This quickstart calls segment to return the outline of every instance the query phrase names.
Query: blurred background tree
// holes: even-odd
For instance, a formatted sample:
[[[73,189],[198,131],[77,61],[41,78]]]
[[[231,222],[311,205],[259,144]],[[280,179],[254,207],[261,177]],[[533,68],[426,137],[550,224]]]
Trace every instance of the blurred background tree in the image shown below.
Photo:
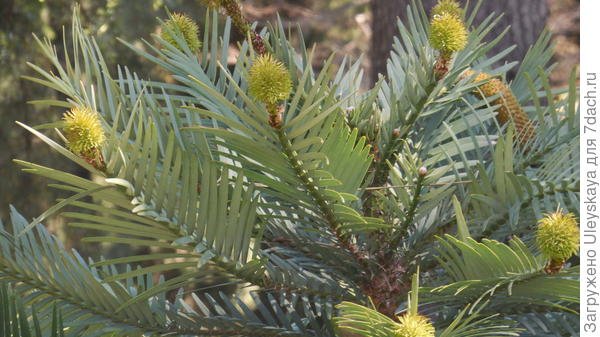
[[[557,45],[557,60],[560,64],[558,74],[553,77],[555,84],[563,84],[572,68],[578,61],[579,29],[579,0],[504,0],[500,1],[484,1],[474,22],[480,22],[491,13],[503,14],[497,27],[498,33],[507,27],[511,27],[504,39],[491,50],[493,55],[513,45],[517,46],[507,57],[505,61],[522,60],[531,45],[536,42],[539,35],[545,28],[549,28],[554,34],[554,38]],[[370,7],[372,14],[372,33],[371,47],[369,54],[371,61],[371,78],[376,78],[377,74],[386,74],[386,59],[389,55],[396,31],[396,22],[398,17],[403,18],[406,7],[412,0],[373,0]],[[425,10],[431,9],[438,0],[422,0]],[[470,1],[472,6],[477,1]],[[509,76],[515,74],[509,72]]]
[[[36,124],[60,119],[64,111],[28,104],[27,100],[33,97],[51,97],[55,94],[21,77],[32,73],[26,62],[43,65],[44,61],[33,42],[32,33],[50,39],[54,45],[63,45],[62,26],[70,26],[73,0],[0,0],[0,150],[0,219],[7,219],[7,204],[12,203],[28,217],[37,216],[61,196],[56,190],[48,190],[40,177],[20,173],[9,160],[16,158],[43,163],[78,174],[85,174],[69,163],[63,163],[59,156],[48,152],[46,147],[36,145],[34,137],[14,124],[15,120]],[[285,24],[291,28],[299,25],[309,46],[317,42],[315,64],[316,68],[335,51],[338,63],[345,55],[355,59],[364,53],[365,84],[372,82],[379,73],[385,73],[384,63],[390,48],[392,38],[396,32],[396,16],[402,16],[408,0],[247,0],[243,2],[244,15],[262,25],[273,21],[279,13]],[[152,41],[150,34],[158,32],[159,26],[157,17],[166,18],[166,6],[172,11],[186,12],[201,24],[205,14],[201,0],[80,0],[82,18],[90,31],[95,33],[97,41],[109,65],[126,64],[143,76],[161,77],[151,65],[143,61],[113,37],[118,36],[128,41],[134,41],[140,37]],[[547,26],[556,35],[558,69],[552,78],[556,86],[565,82],[572,67],[578,63],[579,43],[579,0],[533,0],[527,1],[511,0],[499,1],[487,0],[481,14],[506,12],[501,25],[512,25],[516,30],[508,35],[500,48],[518,44],[517,49],[509,56],[510,60],[521,58],[543,28]],[[50,221],[51,228],[69,246],[78,242],[78,229],[64,229],[60,218]],[[78,247],[84,254],[90,254],[94,246]],[[423,0],[426,7],[435,1]]]
[[[535,41],[546,25],[548,14],[548,0],[531,0],[527,1],[517,0],[504,0],[502,1],[485,1],[478,12],[476,22],[480,22],[493,12],[504,14],[496,28],[500,32],[510,25],[511,27],[505,38],[492,49],[492,55],[514,45],[518,46],[507,56],[513,60],[522,60],[528,49]],[[395,24],[398,17],[404,18],[404,10],[411,0],[373,0],[371,4],[371,9],[376,20],[372,21],[373,36],[370,56],[373,61],[372,76],[386,73],[385,60],[389,54],[395,33]],[[424,0],[423,3],[426,10],[430,10],[437,2],[437,0]],[[471,0],[471,4],[477,3]]]
[[[51,153],[43,146],[37,147],[35,137],[15,125],[15,121],[37,124],[61,119],[63,111],[27,103],[33,97],[57,97],[54,93],[22,77],[32,73],[26,62],[44,66],[46,59],[40,54],[32,34],[51,40],[57,46],[63,45],[63,27],[70,28],[73,0],[0,0],[0,149],[0,200],[0,219],[6,219],[9,202],[22,210],[29,217],[36,216],[62,196],[58,191],[47,189],[44,179],[23,174],[9,161],[13,158],[44,162],[76,174],[87,174],[70,163],[64,162],[58,155]],[[165,5],[173,11],[188,12],[201,22],[205,12],[200,10],[202,1],[161,0],[127,1],[123,0],[80,0],[81,14],[89,30],[94,33],[109,65],[128,64],[141,74],[152,74],[152,68],[113,37],[117,36],[130,41],[139,38],[150,39],[150,34],[158,31],[157,17],[166,17]],[[61,219],[52,219],[49,227],[68,244],[78,242],[78,230],[63,228]],[[59,48],[59,56],[65,53]]]

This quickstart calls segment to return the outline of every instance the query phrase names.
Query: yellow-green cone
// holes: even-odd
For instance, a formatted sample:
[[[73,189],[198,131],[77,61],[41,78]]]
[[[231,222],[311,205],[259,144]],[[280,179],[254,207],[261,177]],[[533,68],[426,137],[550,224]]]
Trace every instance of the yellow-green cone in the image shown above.
[[[105,140],[105,136],[98,113],[88,107],[76,107],[63,114],[63,131],[64,135],[67,140],[67,147],[74,153],[81,157],[94,167],[100,170],[105,170],[104,158],[101,152],[101,147]]]
[[[462,8],[459,3],[454,0],[441,0],[431,9],[431,16],[433,17],[437,15],[448,14],[458,17],[458,18],[462,18],[464,14],[464,10]]]
[[[267,54],[256,57],[249,71],[248,83],[249,93],[254,97],[268,106],[273,106],[279,102],[288,98],[291,92],[292,84],[289,72],[283,63],[277,60],[271,54]]]
[[[174,13],[169,19],[163,23],[161,31],[161,38],[182,51],[184,49],[180,46],[175,37],[180,34],[186,42],[190,50],[195,53],[200,49],[201,43],[198,36],[199,30],[198,26],[191,18],[184,14]]]
[[[75,107],[63,115],[64,127],[64,134],[67,141],[67,145],[71,151],[77,154],[88,155],[94,150],[99,148],[105,142],[105,137],[98,113],[87,107]]]
[[[551,261],[560,262],[561,264],[573,255],[577,253],[579,246],[580,233],[576,218],[573,213],[564,213],[558,211],[554,213],[548,214],[543,218],[538,221],[538,227],[536,233],[536,242],[542,254]]]
[[[468,38],[468,31],[459,12],[462,10],[456,3],[457,7],[452,6],[452,2],[442,1],[434,8],[430,24],[429,40],[432,47],[440,52],[434,65],[433,72],[436,79],[441,80],[448,72],[451,66],[453,54],[461,50],[466,46]]]
[[[426,317],[417,314],[415,315],[409,313],[403,316],[399,317],[399,324],[397,329],[396,329],[394,337],[435,337],[435,330],[433,326]]]
[[[431,19],[430,34],[429,39],[432,47],[439,51],[443,55],[448,56],[463,49],[466,45],[468,37],[468,32],[461,18],[449,13],[443,13],[440,15],[436,15]]]

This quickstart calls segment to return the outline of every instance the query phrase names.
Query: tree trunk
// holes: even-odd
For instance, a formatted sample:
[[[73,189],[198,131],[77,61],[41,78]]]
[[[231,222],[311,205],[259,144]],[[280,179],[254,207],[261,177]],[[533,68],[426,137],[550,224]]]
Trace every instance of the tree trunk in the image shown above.
[[[486,17],[493,12],[497,14],[504,13],[496,28],[487,38],[491,40],[510,24],[511,28],[503,40],[490,51],[491,56],[515,44],[518,46],[506,57],[504,61],[521,61],[529,48],[534,43],[546,25],[548,10],[547,0],[487,0],[482,3],[477,15],[475,24],[479,23]],[[373,36],[370,56],[372,65],[371,78],[377,80],[377,74],[386,74],[386,61],[392,46],[393,36],[397,35],[396,16],[405,19],[405,8],[412,1],[408,0],[372,0],[371,7],[373,16],[372,23]],[[424,7],[428,10],[438,1],[435,0],[423,0]],[[477,2],[471,0],[472,4]]]
[[[404,0],[371,0],[372,25],[371,46],[369,54],[371,66],[371,81],[376,82],[378,78],[378,74],[386,74],[386,64],[392,47],[393,37],[397,35],[398,30],[397,23],[398,17],[403,17],[402,13],[405,8],[408,1]]]
[[[511,27],[506,36],[490,51],[490,55],[496,54],[513,45],[517,46],[510,54],[506,56],[505,60],[509,62],[516,61],[522,61],[528,50],[537,40],[539,36],[546,26],[549,11],[548,7],[547,0],[514,0],[492,1],[483,1],[481,8],[477,14],[476,23],[480,22],[493,12],[497,14],[504,13],[496,28],[488,39],[495,37],[494,31],[498,34],[507,27]],[[517,73],[515,68],[507,75],[510,79]]]

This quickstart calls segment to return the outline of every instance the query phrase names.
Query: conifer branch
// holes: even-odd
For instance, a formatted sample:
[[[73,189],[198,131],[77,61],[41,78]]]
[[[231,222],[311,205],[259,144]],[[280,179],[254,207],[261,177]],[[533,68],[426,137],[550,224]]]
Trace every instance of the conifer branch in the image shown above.
[[[243,335],[241,331],[237,330],[232,330],[204,329],[200,326],[196,329],[185,329],[175,326],[158,326],[160,325],[151,326],[145,325],[136,320],[128,318],[118,314],[114,311],[104,310],[99,306],[91,307],[87,301],[68,295],[63,289],[48,286],[48,284],[38,279],[25,274],[16,269],[9,268],[10,264],[0,256],[0,273],[6,279],[19,283],[24,284],[68,305],[75,307],[84,312],[88,312],[95,316],[100,317],[115,324],[120,324],[136,328],[145,333],[168,334],[199,335],[208,336],[239,336]]]
[[[283,151],[292,167],[301,181],[306,190],[315,201],[319,208],[323,217],[336,237],[339,242],[341,247],[350,252],[361,265],[366,266],[367,264],[365,257],[358,247],[350,241],[348,237],[342,230],[339,222],[332,208],[320,193],[318,187],[314,184],[309,176],[307,171],[303,168],[302,163],[297,157],[285,132],[282,128],[273,128],[276,132]]]
[[[418,205],[420,201],[421,194],[423,189],[423,183],[425,179],[427,173],[426,169],[422,166],[418,175],[416,183],[416,187],[406,217],[399,227],[396,230],[391,239],[387,248],[394,251],[402,238],[406,233],[411,223],[413,222]],[[424,171],[422,172],[422,168]]]
[[[388,181],[390,168],[388,163],[398,152],[402,144],[408,139],[415,124],[421,114],[436,86],[436,82],[431,82],[426,89],[426,93],[417,104],[414,110],[405,124],[401,126],[401,129],[393,129],[390,133],[389,137],[390,141],[384,148],[382,155],[373,162],[372,174],[373,179],[366,190],[385,185]],[[374,211],[375,200],[376,196],[371,191],[363,194],[363,210],[366,216],[375,216]]]

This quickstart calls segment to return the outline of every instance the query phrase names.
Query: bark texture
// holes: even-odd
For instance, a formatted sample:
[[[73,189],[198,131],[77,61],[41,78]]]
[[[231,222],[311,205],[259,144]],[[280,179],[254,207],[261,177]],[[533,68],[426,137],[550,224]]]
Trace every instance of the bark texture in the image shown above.
[[[386,63],[392,47],[393,37],[397,35],[398,30],[397,25],[397,20],[404,17],[403,13],[407,4],[411,1],[403,0],[371,0],[372,26],[371,48],[369,52],[369,57],[371,61],[371,79],[374,83],[378,78],[378,74],[386,74]]]

